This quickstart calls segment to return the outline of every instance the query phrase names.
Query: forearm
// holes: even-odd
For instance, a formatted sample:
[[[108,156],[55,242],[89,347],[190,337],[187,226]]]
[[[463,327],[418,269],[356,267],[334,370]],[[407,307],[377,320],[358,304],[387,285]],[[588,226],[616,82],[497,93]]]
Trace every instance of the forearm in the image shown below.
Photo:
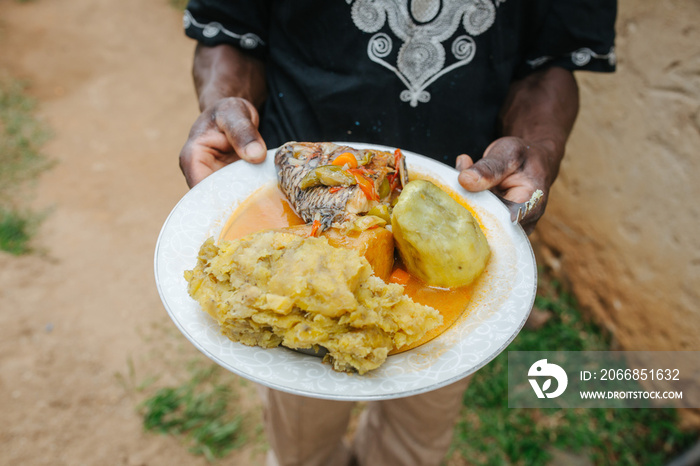
[[[559,166],[564,155],[566,142],[572,130],[579,108],[578,86],[572,72],[561,68],[550,68],[541,72],[534,73],[512,84],[506,102],[501,111],[502,135],[518,137],[529,143],[534,143],[546,147],[546,151],[537,153],[542,155],[543,160],[538,160],[547,175],[547,181],[550,186],[557,174]]]
[[[227,97],[239,97],[245,99],[259,109],[267,97],[267,90],[265,82],[265,67],[262,61],[249,55],[244,54],[233,46],[223,45],[209,47],[199,44],[196,49],[193,66],[193,77],[199,101],[199,106],[202,111],[221,99]]]
[[[259,120],[259,109],[267,97],[264,62],[243,53],[231,46],[223,45],[208,47],[199,44],[196,49],[193,67],[193,76],[201,113],[192,126],[187,140],[180,153],[179,159],[181,168],[189,186],[192,187],[217,170],[229,164],[241,159],[251,163],[259,163],[265,160],[267,151],[265,143],[258,130]]]

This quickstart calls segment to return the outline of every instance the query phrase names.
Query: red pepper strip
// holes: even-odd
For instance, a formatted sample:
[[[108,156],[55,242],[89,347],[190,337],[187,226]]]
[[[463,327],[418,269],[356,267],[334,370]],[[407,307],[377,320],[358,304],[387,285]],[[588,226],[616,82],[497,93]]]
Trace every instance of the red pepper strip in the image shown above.
[[[321,224],[320,220],[314,220],[311,231],[309,235],[311,237],[317,237],[318,235],[318,231],[321,225]]]
[[[398,177],[400,173],[399,169],[399,165],[403,156],[400,149],[397,148],[394,153],[395,172],[389,175],[388,178],[391,183],[392,187],[392,192],[397,185],[394,184],[394,182]]]
[[[387,178],[390,182],[392,186],[392,191],[394,187],[394,183],[398,176],[398,170],[388,175]]]
[[[400,183],[397,177],[395,175],[390,181],[390,191],[392,192],[396,190],[400,185]]]
[[[348,171],[354,176],[358,184],[368,200],[379,200],[379,196],[375,189],[374,182],[370,179],[364,176],[360,169],[349,169]]]
[[[341,187],[343,186],[333,186],[335,187],[330,187],[329,192],[332,194],[336,193],[343,188]]]
[[[398,170],[399,163],[400,161],[403,157],[401,150],[397,148],[394,153],[395,159],[395,166]]]
[[[350,172],[354,172],[359,173],[365,176],[373,175],[377,173],[377,171],[373,169],[369,169],[364,166],[357,166],[359,167],[353,169],[351,168],[346,171]]]

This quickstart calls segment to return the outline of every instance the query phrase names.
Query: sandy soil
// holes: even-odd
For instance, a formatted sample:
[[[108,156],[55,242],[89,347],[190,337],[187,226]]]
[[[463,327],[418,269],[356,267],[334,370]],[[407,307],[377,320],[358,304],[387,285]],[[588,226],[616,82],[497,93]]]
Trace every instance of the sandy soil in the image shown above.
[[[176,161],[190,125],[198,113],[190,76],[193,43],[183,36],[181,14],[166,1],[108,0],[38,0],[30,2],[0,0],[0,68],[31,82],[30,93],[40,101],[40,115],[53,130],[54,136],[43,151],[58,164],[41,178],[37,191],[36,207],[51,210],[35,243],[46,252],[21,258],[0,253],[0,339],[0,463],[42,465],[180,465],[207,464],[205,460],[193,457],[173,438],[144,432],[136,407],[144,396],[134,388],[154,375],[164,384],[178,377],[177,364],[195,355],[171,324],[157,294],[152,269],[154,247],[162,222],[187,188]],[[229,456],[229,464],[258,464],[262,453],[248,449]]]
[[[41,178],[34,203],[38,209],[51,209],[35,243],[44,252],[20,258],[0,253],[0,455],[0,464],[43,465],[206,465],[206,460],[190,455],[177,439],[144,432],[137,406],[146,394],[137,388],[155,376],[159,385],[175,383],[187,374],[184,364],[198,354],[171,324],[155,289],[152,261],[155,244],[162,222],[187,189],[177,164],[177,156],[191,124],[198,114],[189,71],[194,44],[182,33],[182,15],[163,0],[0,0],[0,69],[30,81],[29,93],[40,101],[39,114],[55,134],[43,151],[58,164]],[[256,440],[242,450],[233,452],[223,464],[257,465],[262,463],[262,444]],[[257,404],[251,390],[243,390],[240,405],[254,414]],[[639,45],[639,61],[646,63],[646,41],[627,41]],[[619,43],[623,47],[634,22],[629,20]],[[625,2],[627,7],[642,9],[642,2]],[[587,120],[582,114],[579,127]]]

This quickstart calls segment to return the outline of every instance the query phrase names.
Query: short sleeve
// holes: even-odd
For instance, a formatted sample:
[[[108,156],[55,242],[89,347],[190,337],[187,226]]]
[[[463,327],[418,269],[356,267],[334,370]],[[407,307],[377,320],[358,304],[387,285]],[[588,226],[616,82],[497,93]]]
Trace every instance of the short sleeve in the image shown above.
[[[543,22],[538,38],[533,42],[533,46],[527,51],[525,67],[530,72],[544,67],[559,66],[573,71],[582,70],[605,72],[614,72],[616,65],[616,58],[614,45],[617,8],[617,0],[552,0]]]
[[[183,25],[187,36],[207,46],[226,44],[232,45],[261,57],[267,53],[267,40],[269,20],[269,6],[267,1],[261,0],[236,1],[228,0],[190,0],[184,14]]]

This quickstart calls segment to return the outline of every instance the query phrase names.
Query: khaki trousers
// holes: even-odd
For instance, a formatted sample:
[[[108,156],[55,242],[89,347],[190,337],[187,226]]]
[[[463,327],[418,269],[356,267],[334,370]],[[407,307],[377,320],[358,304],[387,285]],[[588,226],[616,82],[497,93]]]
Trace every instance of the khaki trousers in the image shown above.
[[[453,384],[427,393],[405,398],[369,402],[361,415],[353,441],[350,445],[344,439],[354,403],[316,399],[294,395],[260,386],[259,391],[263,403],[265,428],[270,447],[267,458],[267,466],[424,466],[439,465],[444,458],[451,441],[453,429],[462,404],[462,395],[469,383],[469,377]]]

